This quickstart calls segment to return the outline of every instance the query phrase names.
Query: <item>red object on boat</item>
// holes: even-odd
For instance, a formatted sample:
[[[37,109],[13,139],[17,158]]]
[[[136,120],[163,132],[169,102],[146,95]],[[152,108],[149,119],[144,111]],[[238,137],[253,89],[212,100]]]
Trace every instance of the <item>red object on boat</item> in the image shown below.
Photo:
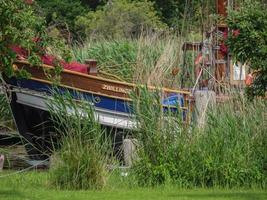
[[[252,73],[250,73],[246,76],[245,80],[245,84],[248,86],[251,86],[253,84],[254,78]]]
[[[27,50],[26,50],[23,48],[16,45],[12,45],[11,44],[10,49],[19,56],[26,58],[28,57],[28,53]]]
[[[223,37],[225,41],[228,37],[228,30],[226,28],[223,32]]]
[[[82,73],[87,74],[88,74],[88,67],[86,64],[82,64],[78,62],[75,61],[68,63],[66,61],[58,59],[55,56],[46,54],[42,56],[41,55],[41,60],[44,64],[53,66],[57,64],[57,63],[59,64],[65,69]],[[13,52],[17,54],[17,58],[21,60],[22,59],[27,59],[28,55],[28,54],[27,50],[23,48],[16,45],[13,45],[10,47]]]
[[[87,68],[88,68],[86,64],[82,64],[78,62],[75,61],[68,63],[63,60],[56,60],[58,59],[54,56],[50,55],[45,54],[47,55],[42,56],[41,59],[44,64],[50,65],[52,66],[56,64],[56,62],[60,62],[60,65],[65,69],[82,73],[88,74],[88,72]]]
[[[195,62],[195,65],[201,64],[199,63],[201,62],[203,58],[202,53],[199,53],[196,58],[194,64]]]
[[[45,54],[45,56],[44,54],[41,58],[41,60],[44,64],[53,66],[55,63],[55,57],[50,55]]]
[[[88,68],[86,64],[82,64],[78,62],[74,61],[70,63],[66,63],[66,66],[65,64],[64,69],[68,69],[69,70],[78,72],[88,74],[88,70],[87,70]]]

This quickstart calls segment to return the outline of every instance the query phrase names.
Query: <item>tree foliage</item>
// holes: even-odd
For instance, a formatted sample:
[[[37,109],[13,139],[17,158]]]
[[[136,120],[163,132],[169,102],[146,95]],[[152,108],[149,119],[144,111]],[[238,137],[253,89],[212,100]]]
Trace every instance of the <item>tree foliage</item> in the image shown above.
[[[69,52],[65,45],[63,41],[52,37],[47,34],[47,29],[46,24],[44,19],[35,13],[34,4],[32,0],[16,0],[8,1],[0,0],[0,53],[0,72],[4,72],[6,76],[28,77],[31,75],[25,70],[14,70],[12,64],[17,59],[17,55],[13,49],[18,48],[25,52],[25,56],[31,65],[36,66],[41,63],[41,57],[46,53],[47,47],[53,47],[57,49],[57,52],[60,52],[62,57],[68,61],[70,60]],[[59,62],[55,67],[53,74],[57,76],[61,72],[62,68]]]
[[[195,1],[189,1],[191,2],[186,1],[174,0],[152,0],[157,11],[161,17],[161,20],[165,23],[172,27],[177,27],[179,23],[180,24],[183,17],[185,10],[189,15],[189,12],[193,12],[195,8],[194,7]]]
[[[74,36],[74,39],[84,39],[88,33],[93,32],[89,29],[95,30],[96,26],[109,31],[109,27],[113,33],[115,28],[122,29],[124,25],[126,29],[131,29],[132,24],[136,27],[136,23],[141,20],[149,21],[146,19],[151,17],[151,21],[160,21],[161,24],[165,24],[174,29],[180,31],[189,26],[195,28],[203,24],[209,17],[210,12],[215,8],[215,1],[211,0],[200,1],[196,0],[187,1],[181,0],[37,0],[45,17],[48,25],[56,26],[63,36],[67,37]],[[118,30],[118,35],[122,35],[125,30]],[[114,26],[114,22],[114,21],[120,20]],[[123,18],[126,16],[123,23],[121,18]],[[127,20],[130,24],[124,24]],[[106,25],[106,28],[101,27]]]
[[[38,56],[34,53],[37,51],[35,41],[34,43],[33,38],[38,37],[43,39],[39,42],[39,47],[43,47],[47,45],[48,40],[45,29],[46,29],[44,21],[42,18],[34,14],[34,12],[30,5],[26,4],[21,0],[14,0],[10,1],[0,0],[0,50],[1,54],[0,55],[1,72],[4,71],[7,75],[11,76],[15,73],[12,68],[12,63],[16,57],[15,53],[9,48],[13,45],[16,45],[28,50],[29,54],[29,60],[34,63],[34,62],[38,62]],[[25,72],[20,70],[19,75],[23,75]]]
[[[77,37],[78,35],[78,31],[75,26],[75,21],[78,16],[83,15],[89,10],[89,6],[85,6],[88,4],[84,4],[79,0],[38,0],[38,5],[40,6],[42,15],[45,17],[47,25],[50,26],[55,27],[59,30],[60,30],[62,35],[66,37],[71,34],[72,36]]]
[[[125,37],[134,36],[139,34],[143,31],[159,29],[167,26],[161,22],[155,11],[152,3],[148,1],[134,2],[127,0],[121,0],[119,1],[115,1],[109,4],[107,4],[101,9],[100,9],[95,12],[89,12],[87,15],[79,17],[76,22],[76,25],[82,29],[83,29],[86,35],[98,35],[100,34],[105,37],[112,38]]]
[[[85,5],[89,6],[90,8],[94,10],[99,6],[103,6],[107,1],[108,0],[81,0],[81,2]]]
[[[235,59],[243,63],[247,63],[254,72],[255,78],[253,85],[247,88],[247,91],[250,96],[255,96],[257,95],[264,96],[267,89],[267,19],[266,4],[259,3],[254,1],[247,0],[244,4],[239,10],[234,11],[230,12],[228,19],[228,24],[231,30],[233,30],[229,37],[228,42],[229,47],[232,55]]]

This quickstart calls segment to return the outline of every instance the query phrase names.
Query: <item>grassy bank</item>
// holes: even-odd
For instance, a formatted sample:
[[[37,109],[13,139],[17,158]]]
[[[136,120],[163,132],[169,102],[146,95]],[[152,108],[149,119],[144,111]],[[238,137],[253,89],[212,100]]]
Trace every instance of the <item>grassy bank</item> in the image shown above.
[[[189,199],[196,200],[211,200],[215,199],[224,200],[263,200],[267,198],[267,192],[262,190],[244,190],[234,189],[230,190],[208,189],[200,189],[182,190],[178,188],[165,186],[167,187],[152,188],[140,188],[136,187],[132,188],[122,187],[116,187],[116,182],[108,183],[109,187],[102,191],[74,191],[56,190],[48,185],[48,173],[44,172],[28,172],[23,174],[10,176],[11,177],[1,178],[0,185],[0,199],[3,200],[49,200],[51,199],[56,200],[71,199],[75,200],[96,199],[108,199],[113,200],[123,199],[127,200],[136,199],[151,199],[155,200],[160,199],[172,199],[185,200]],[[4,175],[1,172],[0,175]]]

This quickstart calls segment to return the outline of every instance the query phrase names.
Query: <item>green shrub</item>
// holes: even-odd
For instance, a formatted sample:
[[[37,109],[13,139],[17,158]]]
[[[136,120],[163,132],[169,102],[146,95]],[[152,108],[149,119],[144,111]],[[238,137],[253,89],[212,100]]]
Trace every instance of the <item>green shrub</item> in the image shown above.
[[[214,6],[214,1],[207,0],[205,1],[201,1],[201,2],[197,0],[188,1],[166,0],[151,0],[155,2],[155,7],[157,11],[160,15],[162,21],[167,24],[171,27],[176,29],[180,32],[183,27],[183,26],[188,27],[193,25],[195,27],[200,25],[201,17],[203,18],[206,16],[200,16],[200,7],[203,11],[204,10],[204,8],[206,13],[210,13],[210,7]]]
[[[166,25],[161,22],[155,11],[152,3],[148,1],[134,2],[127,0],[117,0],[110,3],[106,4],[103,8],[94,12],[89,12],[87,15],[79,17],[76,22],[77,27],[82,28],[88,37],[92,35],[97,36],[103,36],[107,38],[116,38],[136,36],[140,35],[142,31],[147,31],[158,30],[166,27]]]
[[[264,117],[266,108],[266,103],[262,101],[253,102],[253,103],[244,102],[244,100],[238,100],[235,102],[230,102],[213,110],[208,115],[207,126],[203,131],[198,130],[190,140],[190,147],[181,150],[181,159],[176,167],[178,176],[176,180],[185,180],[189,185],[198,186],[240,187],[252,187],[256,185],[260,187],[266,187],[266,169],[263,168],[266,161],[266,117]]]
[[[51,118],[54,123],[57,132],[60,136],[60,149],[54,153],[55,161],[52,165],[50,180],[52,185],[62,189],[101,189],[106,185],[107,175],[107,164],[109,151],[108,147],[109,145],[99,124],[95,121],[93,111],[90,105],[84,102],[77,103],[73,101],[69,95],[64,95],[64,96],[55,94],[53,100],[49,104],[50,108]]]
[[[27,71],[23,69],[19,70],[15,70],[12,66],[13,61],[16,59],[16,55],[10,47],[14,46],[18,46],[28,51],[28,60],[34,67],[41,63],[40,55],[44,49],[46,49],[53,42],[57,49],[62,49],[61,45],[53,38],[48,35],[47,32],[44,19],[35,13],[33,7],[35,4],[31,5],[24,3],[27,1],[18,0],[14,0],[10,1],[0,0],[0,13],[1,11],[0,20],[0,52],[1,50],[0,59],[0,72],[4,72],[8,76],[19,76],[24,78],[31,76]],[[57,66],[55,71],[57,75],[60,68],[60,66]],[[38,46],[35,40],[39,37]]]
[[[41,37],[43,41],[40,41],[40,47],[46,47],[48,39],[46,36],[45,31],[44,20],[40,17],[34,14],[33,10],[30,5],[25,4],[24,1],[18,0],[8,1],[0,0],[0,13],[1,11],[0,20],[0,52],[1,50],[0,59],[0,72],[4,72],[6,75],[10,76],[15,75],[12,65],[13,60],[16,59],[16,55],[10,48],[11,45],[17,45],[26,49],[30,51],[29,60],[32,63],[36,63],[38,59],[36,53],[39,49],[36,48],[36,44],[32,39],[36,37]],[[15,73],[21,75],[25,75],[25,70],[20,70]]]

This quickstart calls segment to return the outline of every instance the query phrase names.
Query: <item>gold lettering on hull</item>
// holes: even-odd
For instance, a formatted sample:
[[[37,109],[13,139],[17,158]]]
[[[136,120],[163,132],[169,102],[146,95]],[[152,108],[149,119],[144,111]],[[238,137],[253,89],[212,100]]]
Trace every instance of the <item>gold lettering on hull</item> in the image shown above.
[[[129,89],[115,86],[103,84],[102,87],[103,90],[111,91],[119,93],[128,94],[129,94],[131,90]]]

